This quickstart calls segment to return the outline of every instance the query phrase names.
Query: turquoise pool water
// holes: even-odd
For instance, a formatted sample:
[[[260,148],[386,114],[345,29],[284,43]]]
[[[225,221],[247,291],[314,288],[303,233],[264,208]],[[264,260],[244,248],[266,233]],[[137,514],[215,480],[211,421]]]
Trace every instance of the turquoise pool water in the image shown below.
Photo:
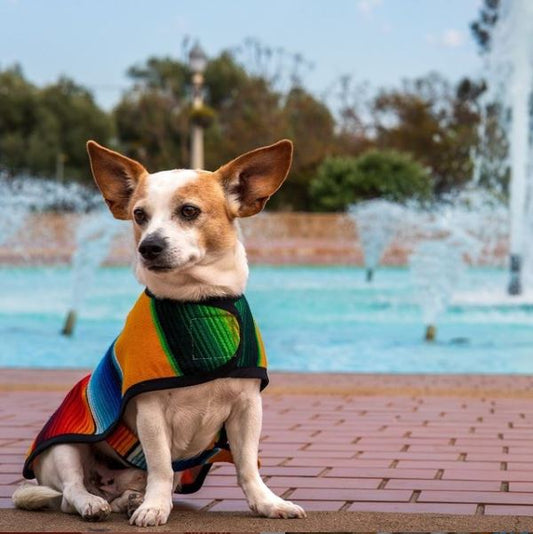
[[[263,333],[271,368],[280,370],[421,373],[533,373],[533,304],[526,299],[512,301],[503,295],[507,273],[492,269],[470,271],[448,310],[439,320],[438,342],[431,344],[424,343],[422,317],[409,272],[403,269],[383,269],[378,271],[373,284],[366,284],[362,270],[355,268],[281,267],[256,267],[252,269],[247,295]],[[0,367],[93,367],[120,330],[127,312],[141,290],[129,268],[103,268],[96,273],[95,280],[88,285],[75,335],[71,339],[59,335],[66,311],[70,308],[72,277],[68,268],[0,268]]]

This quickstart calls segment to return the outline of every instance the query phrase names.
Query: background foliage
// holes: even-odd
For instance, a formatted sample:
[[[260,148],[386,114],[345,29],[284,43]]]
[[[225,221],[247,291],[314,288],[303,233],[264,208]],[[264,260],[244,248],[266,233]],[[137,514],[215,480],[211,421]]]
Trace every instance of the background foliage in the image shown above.
[[[390,150],[371,150],[358,157],[346,157],[338,156],[325,158],[318,168],[315,178],[311,181],[310,190],[313,208],[318,211],[345,211],[351,203],[376,198],[381,198],[402,203],[410,199],[422,201],[430,198],[432,190],[429,172],[406,153]]]
[[[338,79],[335,97],[324,100],[306,90],[303,80],[306,61],[297,55],[291,68],[281,71],[275,67],[270,49],[250,39],[243,46],[210,59],[205,74],[205,107],[200,115],[192,116],[190,101],[190,70],[186,61],[168,57],[151,57],[127,70],[132,85],[110,113],[98,108],[90,91],[65,77],[46,87],[37,87],[26,79],[20,67],[16,66],[0,71],[0,169],[11,175],[22,173],[91,183],[85,151],[85,140],[92,138],[139,160],[150,170],[189,167],[189,135],[191,120],[204,122],[206,167],[212,170],[243,152],[287,137],[295,142],[294,161],[290,178],[269,205],[269,209],[300,210],[342,210],[349,202],[379,196],[398,200],[436,196],[463,187],[473,176],[472,156],[487,151],[494,160],[504,161],[507,148],[495,123],[489,124],[490,139],[479,140],[480,116],[490,117],[490,107],[481,102],[485,86],[482,81],[465,79],[454,85],[433,72],[419,79],[404,81],[400,87],[382,88],[370,94],[363,86],[355,86],[349,76]],[[490,46],[490,31],[497,17],[499,0],[483,0],[478,20],[472,24],[473,34],[483,52]],[[484,185],[505,190],[507,174],[488,171],[480,178]],[[254,63],[239,60],[243,56],[256,58]]]

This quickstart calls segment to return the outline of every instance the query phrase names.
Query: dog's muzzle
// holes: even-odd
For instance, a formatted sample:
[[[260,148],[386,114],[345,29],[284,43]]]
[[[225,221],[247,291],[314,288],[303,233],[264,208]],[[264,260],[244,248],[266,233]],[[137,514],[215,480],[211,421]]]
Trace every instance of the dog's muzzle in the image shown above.
[[[164,259],[165,252],[167,248],[166,239],[159,234],[155,233],[147,236],[138,246],[138,251],[141,256],[146,267],[152,270],[168,270],[170,267]]]

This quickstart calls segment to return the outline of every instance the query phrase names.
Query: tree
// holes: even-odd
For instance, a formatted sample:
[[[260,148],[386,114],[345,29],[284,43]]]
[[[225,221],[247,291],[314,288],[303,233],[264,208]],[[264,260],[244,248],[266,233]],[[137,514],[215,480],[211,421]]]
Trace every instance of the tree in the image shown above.
[[[374,126],[376,147],[389,148],[411,153],[415,159],[428,168],[431,174],[435,193],[440,194],[462,186],[471,180],[473,170],[472,153],[478,142],[478,129],[480,114],[477,99],[484,90],[484,84],[464,79],[455,89],[439,75],[433,74],[404,84],[402,90],[382,90],[373,101]]]
[[[431,183],[427,171],[407,154],[394,151],[384,151],[372,150],[358,157],[330,157],[325,159],[320,166],[316,176],[311,183],[311,193],[314,208],[319,211],[345,211],[349,205],[359,201],[379,198],[399,202],[404,202],[409,199],[425,200],[431,197]]]
[[[113,125],[109,116],[96,105],[92,95],[87,89],[68,78],[62,77],[55,83],[45,87],[39,91],[39,102],[38,119],[30,142],[33,149],[30,153],[30,170],[37,173],[41,170],[50,170],[55,168],[58,155],[64,159],[65,168],[64,172],[66,177],[93,183],[88,169],[85,145],[87,140],[93,138],[104,144],[109,142],[113,134]],[[39,165],[39,161],[46,162]]]
[[[25,80],[20,66],[17,65],[0,72],[0,164],[4,169],[13,174],[26,168],[25,158],[27,151],[27,140],[34,129],[37,94],[37,90],[32,84]]]
[[[40,89],[25,80],[20,68],[14,67],[0,73],[0,92],[3,96],[0,100],[0,165],[12,174],[26,172],[34,175],[51,177],[55,175],[59,158],[64,166],[65,178],[92,182],[88,169],[84,143],[90,138],[95,138],[104,143],[108,142],[113,132],[112,123],[108,115],[99,109],[89,91],[68,78],[62,77],[55,83]]]
[[[491,33],[498,19],[501,2],[500,0],[483,0],[480,10],[478,19],[471,23],[470,27],[473,35],[479,46],[482,53],[488,52],[490,50],[491,40]]]
[[[228,50],[208,62],[205,74],[205,98],[212,120],[205,130],[205,165],[207,169],[214,169],[245,151],[288,137],[294,140],[296,148],[293,169],[290,179],[270,207],[282,206],[292,209],[308,209],[310,204],[308,192],[309,182],[321,160],[329,153],[334,143],[334,121],[327,107],[300,87],[293,87],[286,96],[275,90],[267,77],[248,72]],[[129,155],[142,160],[151,168],[164,168],[189,165],[189,131],[191,116],[187,82],[189,74],[188,67],[181,62],[164,58],[149,58],[145,63],[129,69],[128,73],[134,82],[134,88],[126,94],[114,111],[121,148]]]
[[[131,67],[127,72],[133,83],[133,88],[126,93],[114,110],[113,114],[116,124],[118,140],[121,150],[130,157],[141,160],[150,170],[180,167],[188,167],[189,156],[188,137],[188,86],[190,78],[190,69],[186,64],[167,57],[162,58],[150,57],[143,63]]]
[[[287,95],[282,111],[284,126],[283,136],[293,140],[295,148],[291,173],[289,178],[282,188],[272,200],[272,208],[280,207],[301,210],[309,210],[312,204],[310,194],[310,183],[323,159],[333,152],[335,143],[335,125],[334,120],[328,108],[301,87],[294,87]]]

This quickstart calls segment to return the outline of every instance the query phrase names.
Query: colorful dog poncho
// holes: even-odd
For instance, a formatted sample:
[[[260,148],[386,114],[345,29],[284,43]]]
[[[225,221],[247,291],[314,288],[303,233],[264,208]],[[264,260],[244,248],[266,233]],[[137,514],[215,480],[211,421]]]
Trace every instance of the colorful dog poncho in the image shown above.
[[[195,385],[222,377],[260,378],[262,390],[268,383],[266,355],[260,334],[244,296],[232,298],[212,298],[199,302],[183,302],[167,299],[157,299],[146,290],[139,298],[127,318],[123,329],[93,372],[75,385],[38,435],[30,449],[24,465],[23,476],[34,479],[33,462],[38,455],[52,445],[62,443],[92,443],[104,440],[113,448],[126,464],[146,470],[146,462],[138,438],[120,419],[128,401],[135,395],[150,391]],[[182,472],[179,493],[191,493],[200,489],[213,461],[233,461],[223,427],[211,447],[194,458],[172,461],[173,470]]]

